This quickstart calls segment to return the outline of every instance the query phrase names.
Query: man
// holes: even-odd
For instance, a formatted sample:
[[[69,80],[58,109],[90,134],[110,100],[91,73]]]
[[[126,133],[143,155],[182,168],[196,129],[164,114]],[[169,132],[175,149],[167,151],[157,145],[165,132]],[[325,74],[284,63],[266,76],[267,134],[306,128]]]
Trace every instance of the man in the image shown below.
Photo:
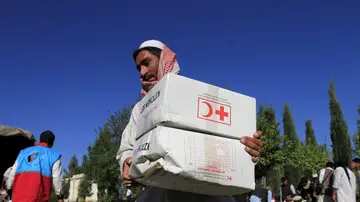
[[[317,202],[330,202],[334,201],[332,199],[333,187],[332,189],[333,184],[334,176],[333,174],[335,166],[332,162],[328,162],[326,165],[326,167],[320,170],[319,173],[318,177],[315,181],[315,194],[319,196],[318,197]]]
[[[171,72],[172,73],[179,74],[180,68],[175,56],[177,55],[173,52],[165,45],[161,42],[156,40],[149,40],[141,44],[139,49],[133,52],[133,58],[136,64],[136,68],[140,74],[140,81],[142,85],[141,94],[144,95],[166,74]],[[206,202],[215,201],[234,201],[234,197],[214,197],[195,194],[163,189],[154,187],[147,187],[142,195],[138,198],[137,202],[148,201],[154,201],[158,202],[165,201],[188,201],[186,202],[195,201],[208,201]],[[119,160],[123,183],[128,184],[132,182],[129,176],[129,170],[132,160],[133,146],[135,142],[136,131],[135,125],[139,111],[138,102],[134,108],[129,122],[124,131],[121,144],[117,156],[117,160]],[[261,133],[260,131],[254,133],[253,137],[243,137],[240,142],[246,146],[246,150],[252,157],[253,162],[257,162],[262,148],[262,143],[260,139]]]
[[[53,185],[59,202],[63,202],[62,182],[63,178],[61,164],[61,155],[57,152],[51,149],[54,143],[55,136],[51,131],[47,130],[40,134],[40,143],[36,145],[25,149],[21,151],[12,167],[7,183],[7,187],[12,189],[12,198],[14,202],[45,202],[49,201]]]
[[[291,199],[296,195],[296,191],[294,186],[291,183],[290,185],[287,177],[288,176],[286,176],[282,178],[281,192],[282,200],[285,201]]]
[[[337,167],[334,172],[333,194],[332,197],[335,202],[356,202],[356,178],[354,174],[351,169],[355,169],[356,163],[352,161],[347,161],[349,162],[339,162]]]
[[[313,192],[313,187],[311,186],[311,182],[307,177],[303,177],[298,185],[297,190],[297,192],[302,198],[303,199],[307,201],[311,201]]]
[[[271,202],[272,200],[272,191],[271,193],[270,188],[266,188],[257,185],[254,191],[251,192],[250,198],[250,202]]]

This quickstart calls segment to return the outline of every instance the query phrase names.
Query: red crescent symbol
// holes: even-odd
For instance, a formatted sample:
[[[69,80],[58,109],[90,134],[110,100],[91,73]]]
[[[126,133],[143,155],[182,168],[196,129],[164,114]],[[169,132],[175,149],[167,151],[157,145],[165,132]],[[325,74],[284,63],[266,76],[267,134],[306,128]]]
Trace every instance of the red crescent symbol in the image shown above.
[[[213,112],[213,109],[211,105],[209,105],[211,104],[205,101],[201,102],[205,104],[206,104],[208,108],[208,113],[204,115],[201,115],[206,118],[207,118],[211,116],[212,116]]]

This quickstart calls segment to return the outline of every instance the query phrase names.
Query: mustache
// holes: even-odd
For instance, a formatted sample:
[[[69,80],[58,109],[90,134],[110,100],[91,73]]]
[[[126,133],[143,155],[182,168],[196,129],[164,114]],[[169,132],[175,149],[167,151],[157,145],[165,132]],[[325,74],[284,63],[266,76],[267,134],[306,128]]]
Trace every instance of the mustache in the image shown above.
[[[140,78],[145,81],[147,81],[151,78],[156,78],[156,75],[151,73],[146,73],[148,74],[141,75]]]

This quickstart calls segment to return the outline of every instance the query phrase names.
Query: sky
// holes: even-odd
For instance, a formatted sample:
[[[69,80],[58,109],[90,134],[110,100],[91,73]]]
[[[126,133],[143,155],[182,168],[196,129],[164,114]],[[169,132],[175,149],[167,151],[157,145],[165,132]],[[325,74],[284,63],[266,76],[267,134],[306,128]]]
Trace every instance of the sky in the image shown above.
[[[55,149],[62,153],[65,167],[73,154],[77,154],[80,160],[86,149],[96,138],[96,130],[104,124],[109,114],[136,101],[140,91],[139,74],[132,59],[132,52],[144,41],[150,39],[160,40],[176,53],[181,69],[182,75],[222,87],[228,85],[231,90],[256,98],[258,104],[273,105],[277,113],[277,118],[280,122],[284,104],[288,103],[292,112],[299,137],[304,140],[305,132],[305,120],[311,119],[319,142],[330,142],[329,130],[328,87],[331,80],[335,81],[337,96],[341,104],[351,134],[355,133],[357,116],[356,109],[360,101],[359,87],[360,59],[360,1],[287,1],[283,0],[273,1],[202,1],[147,1],[95,0],[33,1],[20,0],[16,1],[0,1],[0,84],[1,90],[0,123],[29,130],[38,138],[41,132],[48,129],[52,130],[56,136]]]

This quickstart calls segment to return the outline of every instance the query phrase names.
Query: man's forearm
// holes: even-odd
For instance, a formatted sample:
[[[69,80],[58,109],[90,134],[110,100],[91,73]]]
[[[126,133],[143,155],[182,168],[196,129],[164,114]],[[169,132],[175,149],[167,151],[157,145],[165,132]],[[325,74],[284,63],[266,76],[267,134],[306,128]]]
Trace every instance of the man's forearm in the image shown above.
[[[337,189],[334,188],[333,191],[332,198],[334,202],[338,201],[337,200]]]
[[[131,119],[129,123],[126,127],[122,135],[122,138],[119,150],[118,150],[116,158],[118,160],[120,167],[120,171],[122,172],[123,170],[124,162],[128,157],[132,157],[133,152],[134,138],[131,133],[132,126],[132,122]]]

